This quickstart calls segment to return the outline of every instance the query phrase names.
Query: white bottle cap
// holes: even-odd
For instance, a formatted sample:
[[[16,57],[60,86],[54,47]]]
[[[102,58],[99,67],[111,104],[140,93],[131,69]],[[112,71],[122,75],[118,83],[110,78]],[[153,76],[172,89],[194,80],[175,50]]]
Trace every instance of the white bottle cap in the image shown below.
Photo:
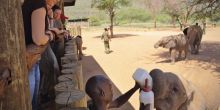
[[[148,79],[149,75],[147,71],[141,68],[140,68],[136,69],[136,70],[133,75],[133,79],[142,87],[146,86],[145,85],[145,79]]]

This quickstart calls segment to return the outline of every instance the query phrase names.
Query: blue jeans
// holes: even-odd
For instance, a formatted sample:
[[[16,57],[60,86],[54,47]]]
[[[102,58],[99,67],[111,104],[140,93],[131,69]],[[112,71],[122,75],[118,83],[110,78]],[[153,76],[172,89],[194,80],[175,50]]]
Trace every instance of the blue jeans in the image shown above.
[[[33,67],[31,71],[29,73],[29,77],[30,91],[32,103],[32,106],[33,110],[36,109],[37,105],[38,93],[39,91],[40,77],[39,62],[37,62]]]

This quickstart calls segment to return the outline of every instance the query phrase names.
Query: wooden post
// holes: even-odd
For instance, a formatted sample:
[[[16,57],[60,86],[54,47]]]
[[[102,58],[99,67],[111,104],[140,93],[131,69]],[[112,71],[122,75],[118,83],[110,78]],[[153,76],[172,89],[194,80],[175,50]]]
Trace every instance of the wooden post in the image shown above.
[[[78,64],[78,67],[74,69],[78,70],[77,71],[76,75],[77,79],[78,89],[82,91],[86,91],[84,90],[83,81],[82,66],[82,64]],[[83,97],[82,99],[78,101],[73,103],[72,106],[75,107],[87,107],[87,102],[86,97]]]
[[[31,110],[31,105],[29,87],[27,66],[25,52],[26,49],[25,44],[23,25],[21,6],[21,0],[1,0],[0,7],[0,15],[1,13],[0,20],[0,52],[0,68],[8,68],[11,72],[12,81],[11,84],[6,87],[6,90],[3,98],[0,102],[1,107],[0,110]]]

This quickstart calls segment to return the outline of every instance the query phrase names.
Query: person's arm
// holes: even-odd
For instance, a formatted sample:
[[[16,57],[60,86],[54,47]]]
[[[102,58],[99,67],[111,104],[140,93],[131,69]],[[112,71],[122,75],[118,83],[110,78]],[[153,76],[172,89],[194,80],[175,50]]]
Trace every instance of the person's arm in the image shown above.
[[[136,83],[134,84],[136,85],[124,94],[120,96],[119,97],[109,104],[108,108],[118,108],[119,107],[128,101],[129,99],[136,91],[137,90],[139,89],[139,85]]]
[[[46,9],[42,7],[43,8],[40,8],[36,10],[33,11],[31,16],[32,30],[32,36],[33,42],[37,45],[44,45],[48,42],[49,38],[48,35],[45,34],[45,23]]]
[[[67,31],[65,30],[61,30],[57,28],[51,28],[48,30],[50,30],[54,31],[57,35],[67,33]]]
[[[101,36],[101,41],[104,37],[104,33],[105,34],[104,32]]]

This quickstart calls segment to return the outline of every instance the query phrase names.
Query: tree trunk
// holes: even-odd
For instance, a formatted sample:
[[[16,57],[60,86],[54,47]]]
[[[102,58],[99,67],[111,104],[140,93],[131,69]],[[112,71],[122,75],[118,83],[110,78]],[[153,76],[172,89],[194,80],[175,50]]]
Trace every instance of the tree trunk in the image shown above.
[[[203,34],[207,33],[206,32],[206,20],[205,17],[202,21],[203,27]]]
[[[175,16],[172,16],[172,22],[171,20],[173,27],[173,28],[177,27],[175,25],[176,23]]]
[[[156,17],[154,17],[154,28],[157,28],[157,24]]]
[[[114,17],[114,12],[110,12],[110,24],[111,22],[110,27],[110,32],[112,38],[113,36],[113,25],[114,19],[113,21]]]
[[[0,9],[0,14],[5,16],[0,16],[0,33],[1,37],[0,44],[0,65],[1,65],[0,69],[8,68],[11,72],[12,81],[6,88],[6,90],[3,98],[0,102],[1,106],[0,110],[31,110],[31,105],[28,79],[28,75],[26,59],[25,52],[26,51],[25,44],[23,25],[21,6],[21,0],[1,0]]]
[[[183,27],[182,24],[179,19],[180,18],[177,18],[178,24],[179,22],[179,24],[181,32]]]

